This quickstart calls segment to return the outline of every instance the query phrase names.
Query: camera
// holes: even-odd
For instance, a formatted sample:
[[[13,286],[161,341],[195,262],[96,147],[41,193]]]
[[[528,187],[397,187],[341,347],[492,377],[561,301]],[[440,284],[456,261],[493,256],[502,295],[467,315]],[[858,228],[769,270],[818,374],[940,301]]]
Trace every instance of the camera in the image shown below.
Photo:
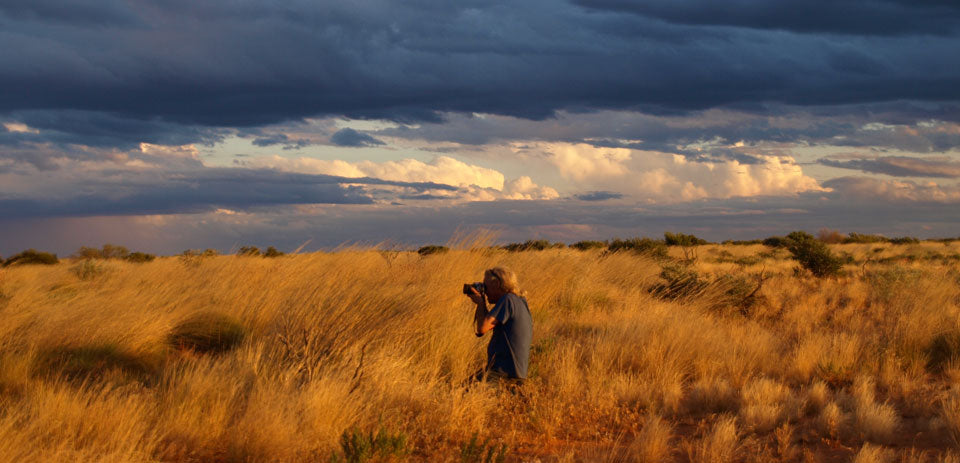
[[[475,289],[478,293],[483,294],[485,290],[484,283],[480,282],[473,283],[463,284],[463,294],[467,294],[467,295],[471,294],[470,289],[471,288]]]

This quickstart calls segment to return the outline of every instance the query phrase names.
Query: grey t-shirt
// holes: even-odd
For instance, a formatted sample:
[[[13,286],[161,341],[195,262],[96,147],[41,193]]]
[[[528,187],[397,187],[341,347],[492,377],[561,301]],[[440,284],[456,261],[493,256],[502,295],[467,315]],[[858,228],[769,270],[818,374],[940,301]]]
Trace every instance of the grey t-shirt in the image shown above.
[[[500,372],[510,377],[517,378],[526,378],[532,337],[532,320],[526,299],[509,292],[501,298],[488,314],[497,320],[488,348],[488,369]]]

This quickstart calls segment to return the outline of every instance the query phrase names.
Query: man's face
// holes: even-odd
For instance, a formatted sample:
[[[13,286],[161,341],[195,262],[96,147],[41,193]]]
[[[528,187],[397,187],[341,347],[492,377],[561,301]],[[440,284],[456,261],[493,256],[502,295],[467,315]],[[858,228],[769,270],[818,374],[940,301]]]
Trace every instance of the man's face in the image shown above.
[[[484,279],[485,293],[488,303],[495,304],[504,294],[500,281],[496,278],[489,274],[485,274]]]

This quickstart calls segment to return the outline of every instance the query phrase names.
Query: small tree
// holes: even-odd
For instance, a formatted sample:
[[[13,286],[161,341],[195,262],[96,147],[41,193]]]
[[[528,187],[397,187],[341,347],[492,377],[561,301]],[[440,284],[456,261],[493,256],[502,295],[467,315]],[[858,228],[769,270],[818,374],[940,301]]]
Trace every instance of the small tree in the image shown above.
[[[818,232],[817,238],[821,241],[825,243],[832,244],[838,244],[844,242],[845,238],[843,234],[838,231],[824,228]]]
[[[632,251],[638,254],[643,254],[658,259],[664,259],[668,256],[666,244],[662,241],[648,238],[632,238],[630,239],[614,239],[608,246],[608,252]]]
[[[417,252],[420,256],[425,256],[433,254],[440,254],[448,252],[449,248],[445,246],[439,245],[425,245],[427,246],[420,247]]]
[[[243,246],[238,249],[237,256],[257,257],[261,255],[261,252],[259,248],[255,246]]]
[[[592,249],[598,249],[606,247],[607,243],[602,241],[584,240],[583,241],[579,241],[570,245],[570,247],[581,251],[586,251]]]
[[[701,239],[691,234],[664,232],[664,241],[667,246],[680,246],[684,255],[684,259],[689,261],[697,259],[695,246],[709,244],[706,240]]]
[[[789,241],[786,237],[780,236],[772,236],[763,240],[762,243],[763,245],[776,248],[784,248],[789,245]]]
[[[135,263],[144,263],[153,261],[157,257],[153,254],[146,253],[140,252],[132,252],[124,257],[124,260]]]
[[[839,274],[842,267],[842,260],[834,255],[824,243],[806,232],[796,231],[789,234],[786,238],[788,242],[787,247],[793,256],[802,266],[818,277],[835,276]]]
[[[915,237],[904,236],[900,237],[892,238],[888,241],[892,244],[898,245],[909,244],[917,244],[921,241]]]
[[[106,259],[119,258],[124,258],[130,254],[130,251],[124,246],[113,245],[108,243],[103,245],[101,252],[102,257]]]
[[[533,250],[540,251],[548,249],[559,248],[565,247],[565,244],[559,242],[557,243],[551,243],[550,241],[541,239],[542,240],[528,240],[522,243],[512,243],[504,246],[503,249],[512,252],[526,251]]]
[[[268,258],[279,257],[284,255],[284,253],[278,250],[274,247],[270,246],[264,251],[263,256]]]
[[[12,256],[3,263],[3,267],[6,267],[14,265],[25,265],[32,264],[53,265],[59,263],[59,261],[56,254],[38,251],[34,249],[29,249]]]

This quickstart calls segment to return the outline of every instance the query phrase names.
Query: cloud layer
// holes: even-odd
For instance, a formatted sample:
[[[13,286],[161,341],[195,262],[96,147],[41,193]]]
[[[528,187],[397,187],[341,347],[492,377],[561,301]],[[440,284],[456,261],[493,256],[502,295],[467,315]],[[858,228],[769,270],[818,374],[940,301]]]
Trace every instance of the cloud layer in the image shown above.
[[[477,112],[544,118],[561,109],[640,109],[672,111],[773,102],[807,105],[912,100],[941,101],[960,99],[960,71],[949,58],[959,46],[957,6],[944,2],[899,2],[875,0],[776,4],[747,0],[720,9],[702,1],[623,2],[618,0],[585,0],[578,2],[452,2],[429,0],[408,4],[379,0],[364,2],[293,2],[281,6],[270,3],[212,0],[200,4],[178,0],[159,2],[74,2],[68,7],[44,0],[25,5],[6,3],[0,7],[0,38],[6,45],[0,57],[0,112],[71,110],[97,112],[141,123],[219,126],[255,126],[319,114],[410,121],[439,120],[438,111]],[[70,120],[47,122],[69,127]]]

